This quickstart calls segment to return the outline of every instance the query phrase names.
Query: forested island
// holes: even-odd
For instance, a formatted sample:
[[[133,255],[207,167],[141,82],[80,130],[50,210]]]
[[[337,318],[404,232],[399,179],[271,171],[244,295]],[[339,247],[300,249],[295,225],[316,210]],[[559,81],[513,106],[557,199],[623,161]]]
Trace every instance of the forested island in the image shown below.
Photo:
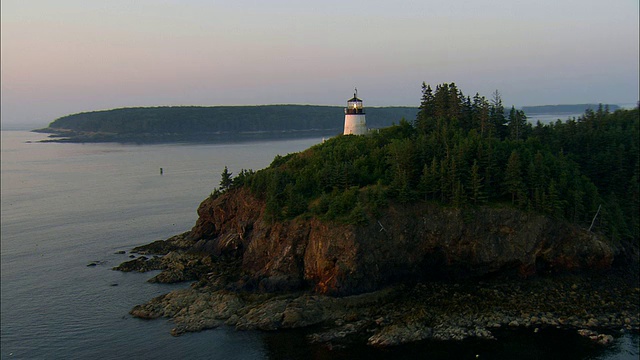
[[[286,138],[297,137],[330,136],[342,133],[343,123],[343,108],[335,106],[299,105],[260,105],[256,106],[221,106],[203,107],[191,106],[122,108],[110,110],[88,112],[69,115],[55,120],[47,128],[35,130],[39,132],[52,133],[52,140],[60,142],[119,142],[150,143],[173,142],[214,142],[234,140],[247,140],[265,138]],[[419,109],[411,107],[369,107],[367,111],[367,123],[370,128],[386,127],[403,118],[413,119]]]
[[[562,104],[560,105],[548,105],[528,106],[524,106],[520,109],[529,115],[556,114],[572,114],[583,113],[588,110],[597,111],[601,107],[607,111],[614,111],[620,109],[619,105],[609,104]]]
[[[490,100],[480,95],[466,96],[452,83],[435,86],[423,85],[421,101],[416,117],[362,136],[339,135],[304,151],[275,158],[270,166],[259,171],[243,170],[234,175],[225,168],[218,187],[200,204],[196,225],[186,233],[133,249],[131,253],[165,255],[149,258],[142,256],[116,267],[121,271],[163,270],[151,282],[197,281],[188,289],[177,290],[135,307],[130,313],[139,318],[169,317],[175,322],[174,335],[226,325],[242,329],[272,330],[315,326],[308,339],[329,346],[361,340],[372,346],[387,346],[422,340],[458,340],[470,337],[493,339],[501,329],[522,327],[534,332],[547,328],[571,329],[601,345],[613,341],[612,332],[639,330],[638,280],[640,188],[639,109],[611,111],[601,106],[576,119],[544,125],[527,123],[523,110],[505,110],[498,92]]]
[[[212,142],[303,137],[331,136],[341,133],[343,124],[342,108],[337,106],[297,105],[258,105],[254,106],[173,106],[123,108],[79,113],[61,117],[50,123],[48,127],[33,131],[53,134],[46,141],[61,142],[77,142],[165,143],[174,142]],[[386,127],[396,123],[401,119],[414,119],[418,111],[417,107],[367,107],[367,126],[374,129]],[[520,111],[520,116],[552,114],[556,115],[581,113],[588,110],[596,111],[599,107],[609,112],[619,109],[617,105],[575,104],[573,105],[558,105],[526,106],[521,109],[503,109],[507,117],[511,111]]]

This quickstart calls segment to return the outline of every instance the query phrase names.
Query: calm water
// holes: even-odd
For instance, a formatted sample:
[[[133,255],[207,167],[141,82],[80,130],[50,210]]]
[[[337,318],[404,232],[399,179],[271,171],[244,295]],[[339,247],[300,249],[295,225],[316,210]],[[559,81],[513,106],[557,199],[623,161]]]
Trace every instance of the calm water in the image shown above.
[[[543,124],[555,123],[558,120],[562,120],[560,121],[565,122],[571,119],[576,119],[583,115],[582,113],[574,113],[572,114],[560,114],[562,115],[554,114],[543,114],[527,115],[527,120],[535,126],[539,120]]]
[[[298,359],[475,358],[476,353],[495,359],[541,359],[560,355],[566,359],[629,359],[638,357],[638,335],[627,335],[618,338],[616,347],[606,350],[594,347],[569,333],[533,335],[527,333],[502,334],[498,342],[426,343],[383,351],[360,347],[330,352],[322,347],[306,345],[302,331],[277,333],[243,332],[222,328],[175,338],[170,336],[171,323],[165,320],[146,321],[130,317],[127,312],[135,305],[184,285],[149,284],[144,281],[153,275],[114,272],[110,268],[129,258],[116,252],[189,230],[195,222],[197,205],[218,185],[225,164],[234,174],[242,168],[259,169],[268,165],[275,155],[299,151],[322,141],[314,139],[219,145],[147,145],[26,143],[42,139],[46,135],[17,131],[2,131],[1,160],[1,359],[135,358],[166,359],[188,358],[193,359],[223,358],[228,359]],[[99,260],[100,265],[91,267],[86,265]]]

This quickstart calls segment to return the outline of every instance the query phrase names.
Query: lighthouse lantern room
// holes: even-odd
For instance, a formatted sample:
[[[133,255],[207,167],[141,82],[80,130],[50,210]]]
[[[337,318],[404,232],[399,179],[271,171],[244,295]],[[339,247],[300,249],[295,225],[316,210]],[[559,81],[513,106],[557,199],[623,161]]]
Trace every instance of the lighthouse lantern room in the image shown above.
[[[347,107],[344,109],[345,113],[344,135],[364,135],[367,131],[365,118],[365,114],[363,106],[362,100],[357,97],[357,89],[355,89],[354,96],[347,101]]]

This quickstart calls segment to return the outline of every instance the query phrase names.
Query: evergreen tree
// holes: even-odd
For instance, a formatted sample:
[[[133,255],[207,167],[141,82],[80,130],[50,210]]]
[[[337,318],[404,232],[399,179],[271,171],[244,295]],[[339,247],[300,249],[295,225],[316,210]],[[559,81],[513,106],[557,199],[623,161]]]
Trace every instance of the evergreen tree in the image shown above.
[[[415,125],[417,129],[423,133],[429,133],[433,131],[435,126],[434,122],[435,112],[435,99],[431,87],[423,82],[422,87],[422,96],[419,111],[416,118]]]
[[[220,189],[223,191],[228,190],[231,186],[233,184],[232,173],[228,171],[228,169],[226,165],[221,175],[220,185]]]
[[[440,199],[442,203],[447,203],[450,198],[451,192],[450,193],[451,187],[449,180],[449,173],[446,159],[440,162],[440,166],[439,170],[438,177],[440,181],[439,187],[440,191]]]
[[[571,180],[572,184],[568,190],[568,199],[571,206],[566,210],[569,210],[566,216],[566,218],[576,224],[584,214],[584,208],[583,199],[585,194],[582,188],[581,178],[578,176],[573,176]]]
[[[525,139],[528,132],[526,116],[523,111],[517,110],[512,106],[509,116],[508,121],[509,139],[518,141]]]
[[[495,133],[494,135],[499,139],[504,139],[507,135],[507,127],[506,125],[507,121],[505,117],[505,111],[500,94],[497,89],[493,94],[490,109],[490,115],[492,126],[492,128]]]
[[[474,119],[474,129],[478,130],[478,132],[482,138],[489,137],[493,136],[494,130],[494,126],[492,122],[491,115],[491,110],[489,104],[484,97],[480,97],[478,93],[474,97],[473,107]]]
[[[402,195],[404,201],[410,200],[412,189],[417,182],[416,180],[415,147],[412,139],[405,139],[403,140],[395,140],[387,145],[388,159],[389,164],[392,170],[392,180],[390,185],[392,189]]]
[[[514,203],[516,202],[516,198],[522,194],[523,180],[521,170],[520,157],[517,151],[513,150],[510,155],[506,166],[504,183],[507,191],[511,196],[511,202]]]
[[[255,172],[253,170],[249,169],[250,170],[241,169],[241,170],[235,178],[233,178],[232,185],[234,187],[242,186],[246,184],[250,184],[250,180]],[[231,174],[228,175],[231,176]]]
[[[466,204],[467,200],[466,192],[464,187],[461,181],[459,179],[455,184],[453,189],[452,202],[451,202],[454,207],[458,208],[462,207]]]
[[[530,162],[527,171],[527,180],[531,202],[532,207],[537,210],[542,210],[542,196],[546,188],[547,174],[544,164],[542,152],[538,151],[534,157],[534,160]]]
[[[418,190],[419,194],[421,194],[425,200],[429,200],[428,193],[430,176],[429,171],[429,167],[427,164],[423,164],[423,169],[421,173],[420,178],[418,185]]]
[[[305,198],[297,188],[291,183],[289,183],[285,186],[284,191],[285,201],[283,209],[283,216],[291,218],[303,213],[307,210],[307,203]]]
[[[470,186],[471,196],[471,200],[475,206],[476,205],[486,202],[486,196],[483,189],[484,185],[484,179],[480,175],[480,170],[478,164],[478,162],[475,158],[471,169]]]
[[[460,96],[462,100],[461,107],[460,119],[459,121],[460,127],[463,133],[467,134],[470,130],[475,128],[474,123],[474,116],[475,118],[474,111],[475,113],[474,105],[471,101],[471,97],[464,97],[460,92]]]
[[[424,164],[423,171],[420,180],[420,189],[426,199],[436,199],[439,194],[440,184],[439,171],[439,167],[438,160],[434,156],[430,164],[430,165]]]
[[[449,157],[447,176],[447,184],[449,187],[448,191],[451,197],[450,202],[454,202],[461,194],[457,191],[460,184],[460,182],[457,157],[453,155]]]
[[[436,86],[434,97],[434,116],[439,119],[447,119],[450,112],[449,102],[451,98],[449,90],[449,84],[443,82],[443,84]]]
[[[480,144],[478,149],[479,153],[478,156],[480,168],[484,169],[483,173],[484,183],[484,188],[488,198],[493,198],[501,195],[499,189],[499,184],[497,183],[501,176],[496,153],[494,145],[492,141],[487,141]]]
[[[445,116],[451,120],[459,121],[461,116],[462,105],[464,96],[458,89],[455,83],[450,83],[448,87],[448,108]]]

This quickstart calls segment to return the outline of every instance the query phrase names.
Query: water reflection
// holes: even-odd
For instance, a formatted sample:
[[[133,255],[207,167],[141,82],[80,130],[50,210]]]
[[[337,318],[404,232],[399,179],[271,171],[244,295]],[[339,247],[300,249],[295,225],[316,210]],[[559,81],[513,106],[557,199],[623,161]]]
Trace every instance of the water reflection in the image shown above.
[[[306,337],[313,330],[294,330],[264,333],[262,339],[266,356],[271,360],[285,360],[300,359],[323,360],[335,359],[343,360],[422,359],[444,360],[453,359],[535,360],[546,359],[578,360],[586,359],[614,359],[619,360],[638,359],[638,350],[639,338],[638,334],[615,335],[616,341],[612,347],[602,347],[578,335],[575,331],[550,328],[535,333],[531,330],[504,330],[493,332],[498,340],[469,339],[462,341],[425,341],[414,344],[384,349],[375,349],[364,344],[366,339],[332,345],[309,344]]]

